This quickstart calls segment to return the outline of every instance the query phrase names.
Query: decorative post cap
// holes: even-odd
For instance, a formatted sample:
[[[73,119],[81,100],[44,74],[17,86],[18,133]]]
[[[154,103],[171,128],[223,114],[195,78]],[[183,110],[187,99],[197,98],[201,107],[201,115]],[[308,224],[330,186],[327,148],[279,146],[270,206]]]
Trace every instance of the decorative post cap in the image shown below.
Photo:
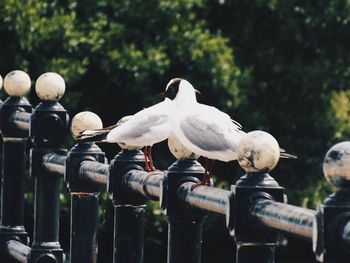
[[[323,165],[323,169],[324,175],[328,182],[329,182],[334,186],[338,188],[350,188],[350,141],[345,141],[347,142],[342,142],[337,144],[330,148],[326,154]]]
[[[168,139],[168,146],[170,151],[174,156],[177,160],[192,159],[198,159],[200,155],[198,155],[187,149],[178,139],[174,134],[171,134]]]
[[[0,77],[0,90],[2,88],[3,80],[1,74]]]
[[[268,172],[272,170],[277,164],[280,156],[280,151],[279,144],[273,136],[266,132],[258,130],[247,133],[239,143],[238,146],[238,161],[240,165],[247,173],[252,172]]]
[[[39,77],[36,82],[35,87],[36,92],[39,98],[45,101],[57,101],[64,95],[65,89],[65,82],[63,78],[58,74],[53,72],[48,72],[39,76]]]
[[[104,128],[101,120],[99,116],[96,114],[92,112],[88,111],[84,111],[75,115],[71,123],[71,134],[74,139],[77,140],[78,136],[83,132],[87,130],[92,130]]]
[[[5,76],[4,83],[4,88],[7,94],[11,96],[23,96],[27,94],[30,90],[31,84],[30,76],[29,78],[28,74],[23,71],[19,70],[14,70],[9,73]]]

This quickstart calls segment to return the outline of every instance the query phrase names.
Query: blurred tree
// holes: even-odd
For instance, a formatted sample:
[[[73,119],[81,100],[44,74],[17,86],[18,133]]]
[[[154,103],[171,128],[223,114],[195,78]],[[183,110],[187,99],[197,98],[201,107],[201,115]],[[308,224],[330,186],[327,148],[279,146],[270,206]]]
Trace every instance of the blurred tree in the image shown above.
[[[194,84],[203,94],[202,100],[210,103],[226,111],[238,105],[240,100],[237,83],[241,71],[234,64],[233,53],[228,41],[217,31],[210,31],[207,22],[201,17],[208,3],[204,0],[125,0],[121,1],[107,0],[96,1],[90,0],[81,1],[67,0],[62,1],[30,0],[1,0],[0,5],[0,62],[0,73],[4,74],[16,68],[27,71],[33,80],[45,71],[54,71],[62,75],[66,81],[67,91],[61,102],[72,116],[81,110],[91,110],[100,115],[106,126],[116,122],[122,116],[133,113],[154,103],[152,96],[164,89],[167,82],[174,77],[184,77]],[[153,204],[148,211],[149,222],[147,231],[154,233],[147,244],[154,244],[153,249],[160,247],[164,248],[164,239],[160,245],[158,240],[164,236],[164,221],[159,221],[158,211]],[[170,163],[170,154],[158,154],[167,150],[164,144],[155,155],[159,168],[166,168]],[[31,102],[35,105],[38,100],[32,91]],[[110,153],[109,157],[116,153],[116,149],[109,149]],[[154,257],[146,253],[146,257],[153,261]],[[104,225],[110,225],[106,217]],[[106,233],[110,235],[113,232],[109,229]],[[105,253],[111,255],[107,248]],[[104,239],[112,238],[104,236]]]
[[[329,186],[324,183],[321,166],[325,153],[331,145],[340,140],[344,140],[348,135],[349,91],[344,91],[350,87],[350,57],[349,52],[350,40],[349,36],[350,24],[349,1],[343,0],[322,1],[256,0],[251,1],[239,0],[209,0],[207,16],[212,30],[220,29],[223,35],[229,37],[236,54],[236,62],[244,73],[239,86],[244,98],[239,110],[240,121],[249,129],[263,129],[273,134],[285,149],[300,156],[298,160],[283,163],[274,172],[278,177],[278,181],[287,188],[291,202],[311,206],[321,201],[330,190]]]

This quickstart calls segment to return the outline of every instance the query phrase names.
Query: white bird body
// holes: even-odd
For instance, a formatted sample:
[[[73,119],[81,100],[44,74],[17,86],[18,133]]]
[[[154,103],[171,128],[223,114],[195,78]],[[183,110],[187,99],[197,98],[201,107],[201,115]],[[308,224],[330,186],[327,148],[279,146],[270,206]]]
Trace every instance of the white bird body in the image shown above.
[[[113,143],[123,143],[127,145],[139,147],[146,146],[151,146],[156,143],[160,142],[168,138],[171,131],[170,116],[174,107],[171,101],[167,98],[162,102],[154,105],[148,108],[142,110],[133,115],[125,122],[121,125],[114,128],[107,134],[106,142]]]
[[[230,118],[230,116],[214,107],[203,104],[197,102],[195,94],[195,90],[189,82],[185,80],[181,80],[177,96],[173,100],[173,101],[177,108],[176,113],[172,115],[172,124],[173,132],[182,144],[191,151],[209,159],[225,161],[226,162],[237,159],[237,145],[244,135],[245,133],[240,130],[241,126]]]
[[[225,161],[226,162],[237,159],[237,146],[239,142],[245,134],[236,123],[231,120],[230,116],[214,107],[209,106],[195,102],[192,106],[190,111],[179,108],[179,112],[173,118],[173,131],[175,135],[183,144],[187,148],[193,152],[209,159]]]
[[[129,116],[126,121],[119,122],[115,125],[103,129],[95,130],[90,130],[83,132],[80,138],[82,140],[92,140],[96,139],[96,141],[111,143],[120,143],[132,147],[138,147],[151,146],[168,138],[171,132],[171,127],[170,118],[171,114],[174,109],[173,103],[167,97],[165,100],[148,108],[142,110],[133,115]]]

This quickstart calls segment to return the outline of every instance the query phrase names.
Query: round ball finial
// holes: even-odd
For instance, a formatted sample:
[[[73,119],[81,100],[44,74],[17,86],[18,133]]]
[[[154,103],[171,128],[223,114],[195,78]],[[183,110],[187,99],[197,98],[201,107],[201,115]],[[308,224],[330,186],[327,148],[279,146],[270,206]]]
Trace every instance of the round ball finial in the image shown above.
[[[347,142],[342,142],[337,144],[330,148],[325,157],[323,165],[323,171],[326,179],[334,186],[338,188],[346,188],[350,187],[350,141],[345,141]]]
[[[84,111],[75,115],[71,123],[71,134],[74,139],[77,139],[79,135],[83,132],[87,130],[91,130],[100,129],[103,127],[102,121],[98,115],[92,112],[88,111]]]
[[[23,96],[27,94],[30,90],[31,84],[30,76],[29,78],[28,74],[23,71],[19,70],[14,70],[9,73],[5,76],[4,83],[4,88],[7,94],[11,96]]]
[[[47,101],[56,101],[60,99],[64,94],[65,90],[65,82],[63,78],[58,74],[53,72],[49,72],[42,74],[37,80],[35,85],[35,89],[37,94],[40,99]]]
[[[198,159],[199,157],[200,156],[196,154],[186,148],[178,139],[174,134],[171,134],[168,139],[168,146],[170,151],[174,156],[177,160],[190,159]]]
[[[0,90],[2,88],[3,80],[2,76],[0,74]]]
[[[279,145],[275,138],[267,132],[261,131],[253,131],[246,134],[243,138],[238,145],[238,161],[241,167],[247,172],[268,172],[272,170],[277,164],[280,156],[280,150]]]

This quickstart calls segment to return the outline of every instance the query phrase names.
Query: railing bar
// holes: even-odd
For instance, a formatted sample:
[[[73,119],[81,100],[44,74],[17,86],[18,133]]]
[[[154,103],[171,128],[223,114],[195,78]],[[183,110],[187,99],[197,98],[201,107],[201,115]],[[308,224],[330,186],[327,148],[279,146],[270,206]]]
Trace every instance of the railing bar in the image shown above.
[[[258,200],[251,206],[250,215],[260,223],[266,227],[272,228],[278,230],[305,238],[312,241],[313,235],[313,225],[315,221],[316,211],[282,203],[269,200]]]
[[[28,262],[28,258],[31,252],[31,248],[25,245],[18,241],[14,240],[11,240],[6,242],[6,246],[7,252],[11,257],[22,263],[26,263]]]
[[[109,170],[109,166],[110,165],[101,163],[94,161],[90,161],[86,160],[88,161],[83,161],[80,165],[79,171],[79,175],[81,178],[85,178],[91,181],[92,182],[97,183],[102,185],[106,185],[108,184]]]
[[[227,210],[227,204],[229,199],[230,191],[225,190],[223,189],[205,186],[200,186],[193,189],[192,188],[195,183],[191,182],[186,182],[180,186],[177,193],[178,193],[179,198],[183,200],[189,205],[206,211],[220,214],[225,215]]]
[[[343,229],[342,236],[343,243],[344,243],[347,248],[350,248],[350,222],[349,222],[347,223],[346,223]]]
[[[63,176],[65,171],[65,164],[66,156],[53,153],[50,153],[43,156],[42,164],[45,168],[47,171],[59,174]]]
[[[125,174],[123,178],[123,182],[125,186],[139,193],[148,198],[155,200],[159,200],[161,192],[161,186],[164,176],[164,172],[160,171],[156,171],[151,173],[148,173],[144,171],[136,170],[131,170]]]
[[[19,111],[15,111],[11,116],[10,119],[13,124],[19,129],[22,130],[27,131],[29,130],[31,113]]]

